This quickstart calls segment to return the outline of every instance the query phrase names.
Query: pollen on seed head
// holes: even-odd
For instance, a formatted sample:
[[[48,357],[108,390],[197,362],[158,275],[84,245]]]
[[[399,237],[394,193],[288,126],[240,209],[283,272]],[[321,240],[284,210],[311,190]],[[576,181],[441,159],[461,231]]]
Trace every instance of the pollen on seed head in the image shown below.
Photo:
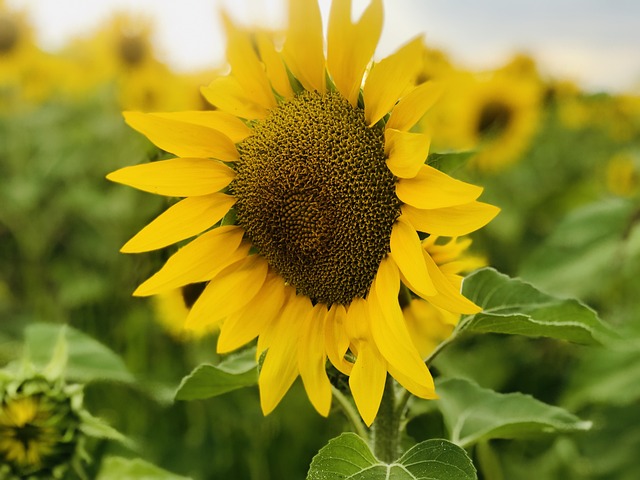
[[[229,189],[237,199],[236,208],[238,221],[257,250],[284,279],[302,294],[319,303],[348,305],[354,298],[366,296],[382,259],[389,251],[389,240],[393,223],[400,214],[400,203],[395,194],[395,178],[386,165],[383,130],[377,127],[368,128],[362,110],[353,107],[338,93],[304,92],[274,109],[268,117],[254,126],[254,134],[239,145],[240,159],[236,164],[237,174]]]

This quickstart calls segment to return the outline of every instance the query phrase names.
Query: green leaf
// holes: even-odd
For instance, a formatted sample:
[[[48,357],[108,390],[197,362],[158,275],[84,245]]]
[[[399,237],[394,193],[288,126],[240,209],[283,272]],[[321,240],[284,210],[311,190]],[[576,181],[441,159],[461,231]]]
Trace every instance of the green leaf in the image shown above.
[[[380,462],[373,454],[364,440],[354,433],[344,433],[330,441],[314,458],[307,476],[307,480],[421,480],[473,480],[477,478],[474,466],[464,450],[448,441],[440,439],[421,442],[410,449],[399,459],[391,464]]]
[[[600,404],[624,406],[632,404],[640,399],[640,339],[632,338],[622,342],[618,342],[605,349],[593,349],[583,357],[572,375],[562,403],[573,409],[577,409],[589,404]]]
[[[177,475],[162,469],[154,465],[139,459],[130,459],[119,457],[110,457],[104,460],[102,467],[96,480],[189,480],[189,478]]]
[[[175,394],[175,400],[194,400],[210,398],[241,388],[257,384],[258,378],[257,366],[255,360],[255,351],[249,350],[239,355],[231,357],[218,365],[202,364],[194,369],[188,376],[184,377]]]
[[[591,422],[583,421],[574,415],[559,407],[548,405],[528,395],[517,393],[502,394],[479,386],[471,381],[460,379],[445,379],[437,383],[436,389],[440,397],[438,402],[452,442],[465,448],[478,442],[495,438],[508,439],[529,437],[542,434],[563,433],[587,430],[591,428]]]
[[[85,410],[80,411],[81,420],[80,429],[85,435],[95,438],[110,440],[112,440],[120,443],[131,449],[135,449],[136,447],[135,443],[130,439],[109,425],[103,420],[97,417],[95,417]]]
[[[70,326],[40,323],[28,326],[25,330],[25,345],[29,353],[29,358],[37,367],[44,367],[50,362],[59,343],[51,340],[64,339],[68,355],[65,373],[66,379],[85,383],[90,381],[101,380],[109,380],[125,382],[133,382],[134,378],[118,355],[103,344]]]
[[[550,236],[523,262],[520,272],[522,277],[548,290],[571,296],[583,297],[587,295],[596,294],[603,289],[603,281],[609,282],[618,278],[618,270],[625,261],[623,243],[629,238],[632,228],[637,221],[634,217],[634,202],[623,199],[612,199],[591,204],[573,212],[563,219]]]
[[[490,268],[485,268],[470,274],[463,283],[463,294],[483,308],[483,312],[463,318],[456,330],[490,333],[516,334],[534,337],[547,337],[566,340],[583,344],[600,344],[612,336],[611,330],[602,322],[594,311],[577,300],[557,298],[537,290],[534,286],[519,279],[513,279]]]

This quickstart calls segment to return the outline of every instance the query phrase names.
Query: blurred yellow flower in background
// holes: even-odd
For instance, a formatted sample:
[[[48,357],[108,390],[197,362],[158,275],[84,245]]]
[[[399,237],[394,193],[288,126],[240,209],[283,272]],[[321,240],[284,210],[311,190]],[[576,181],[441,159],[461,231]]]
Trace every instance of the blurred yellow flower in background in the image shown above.
[[[532,60],[525,56],[517,56],[502,68],[493,72],[477,73],[451,68],[440,68],[435,75],[431,69],[426,74],[447,86],[442,99],[421,121],[421,129],[433,132],[433,145],[438,150],[475,150],[470,162],[477,170],[488,172],[500,170],[515,162],[527,151],[537,130],[540,116],[543,85]]]

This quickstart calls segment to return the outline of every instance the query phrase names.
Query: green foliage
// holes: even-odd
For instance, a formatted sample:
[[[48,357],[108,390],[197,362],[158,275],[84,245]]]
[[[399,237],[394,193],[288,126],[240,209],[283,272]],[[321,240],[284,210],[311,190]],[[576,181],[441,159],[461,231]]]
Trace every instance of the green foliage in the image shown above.
[[[120,457],[110,457],[105,460],[102,468],[96,480],[188,480],[188,478],[171,473],[147,462],[139,459],[128,459]]]
[[[482,312],[461,320],[457,331],[514,334],[536,337],[548,337],[586,344],[597,344],[611,335],[610,331],[600,320],[594,311],[577,300],[571,299],[560,299],[541,292],[531,285],[517,279],[511,279],[493,269],[487,268],[472,273],[464,280],[463,294],[483,308]]]
[[[48,324],[39,323],[29,325],[25,330],[25,345],[30,361],[36,365],[45,366],[51,358],[56,344],[51,342],[51,338],[58,338],[62,335],[66,343],[67,355],[65,370],[65,377],[70,380],[86,383],[97,380],[108,380],[124,382],[133,382],[134,378],[125,365],[122,359],[110,349],[87,335],[71,327]]]
[[[441,398],[438,403],[450,436],[451,441],[463,447],[468,447],[476,443],[496,438],[508,439],[528,437],[533,435],[565,433],[588,430],[592,423],[583,421],[561,408],[545,404],[528,395],[517,393],[501,394],[481,387],[469,381],[461,379],[444,379],[436,385]]]
[[[216,396],[241,388],[258,384],[257,366],[254,360],[255,356],[255,350],[248,350],[245,354],[234,357],[216,366],[203,364],[199,366],[189,375],[183,379],[175,395],[175,400],[187,400],[204,399]]]
[[[383,463],[376,459],[366,442],[360,437],[351,433],[344,433],[331,441],[319,451],[312,461],[307,480],[383,480],[387,479],[402,480],[473,480],[477,478],[472,462],[464,450],[445,440],[439,439],[428,440],[412,447],[396,461],[390,464]]]
[[[566,295],[590,298],[602,291],[602,279],[618,277],[627,262],[637,262],[640,250],[631,248],[630,242],[639,223],[638,206],[628,199],[608,199],[604,201],[590,204],[572,212],[558,224],[554,231],[545,239],[544,243],[534,250],[523,263],[520,271],[522,276],[544,289]]]

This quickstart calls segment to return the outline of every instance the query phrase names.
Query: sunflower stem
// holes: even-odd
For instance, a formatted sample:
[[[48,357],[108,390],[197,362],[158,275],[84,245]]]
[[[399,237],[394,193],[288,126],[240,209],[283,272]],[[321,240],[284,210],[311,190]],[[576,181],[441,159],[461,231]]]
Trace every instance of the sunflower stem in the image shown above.
[[[399,449],[401,414],[396,410],[396,394],[394,381],[389,375],[387,377],[380,408],[373,424],[373,447],[374,453],[379,460],[390,464],[398,458]]]
[[[332,386],[332,392],[343,412],[349,421],[354,431],[368,443],[370,441],[369,434],[358,413],[347,397],[339,390],[336,387]]]

